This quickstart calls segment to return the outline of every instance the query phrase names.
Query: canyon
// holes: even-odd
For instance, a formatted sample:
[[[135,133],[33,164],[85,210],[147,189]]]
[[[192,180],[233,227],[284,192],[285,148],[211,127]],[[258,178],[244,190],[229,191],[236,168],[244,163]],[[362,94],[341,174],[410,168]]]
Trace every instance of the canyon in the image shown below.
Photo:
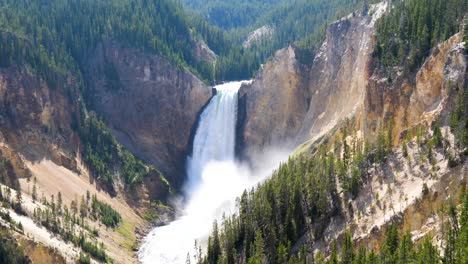
[[[379,68],[375,53],[377,21],[390,12],[390,1],[382,1],[337,20],[327,27],[323,43],[307,64],[300,48],[292,44],[278,51],[261,67],[252,80],[212,86],[191,68],[178,65],[162,55],[112,39],[101,41],[87,55],[82,66],[82,76],[65,71],[64,78],[54,85],[25,63],[0,68],[0,155],[7,178],[0,188],[13,192],[21,190],[24,201],[23,216],[11,208],[0,208],[0,212],[10,214],[14,221],[22,223],[24,230],[16,236],[22,245],[40,244],[53,249],[54,253],[43,253],[59,262],[72,263],[80,256],[80,247],[64,241],[33,219],[37,210],[47,208],[59,192],[63,203],[69,205],[90,193],[116,210],[123,219],[117,228],[106,227],[97,219],[82,217],[89,227],[79,227],[84,233],[95,227],[101,234],[95,240],[103,243],[108,255],[116,263],[185,263],[188,251],[192,262],[194,238],[205,249],[213,222],[237,212],[236,198],[245,190],[267,181],[273,172],[291,156],[316,155],[321,147],[334,149],[344,142],[351,146],[377,143],[383,131],[389,135],[392,151],[380,167],[374,164],[366,170],[368,179],[357,196],[352,198],[340,191],[341,204],[333,206],[347,210],[340,215],[332,215],[327,222],[313,227],[322,231],[320,238],[310,228],[305,231],[291,249],[295,254],[314,237],[309,258],[316,252],[330,252],[332,240],[343,237],[348,227],[352,227],[354,241],[379,247],[379,239],[388,225],[396,221],[409,228],[416,242],[429,232],[434,234],[435,244],[439,243],[441,219],[429,213],[426,207],[429,200],[442,203],[459,192],[467,177],[466,146],[457,146],[455,133],[450,126],[451,114],[457,106],[457,95],[465,91],[468,83],[466,46],[463,30],[436,45],[413,74],[405,74],[402,68],[394,67],[389,73]],[[110,170],[115,179],[111,191],[85,157],[87,152],[83,129],[93,117],[108,127],[101,138],[112,137],[112,149],[121,160],[129,159],[126,151],[142,164],[144,175],[139,185],[131,186],[124,178],[125,163],[118,161]],[[445,150],[431,149],[434,160],[424,158],[428,147],[420,147],[419,130],[427,130],[428,137],[434,136],[438,124],[448,145]],[[216,63],[217,57],[204,41],[194,41],[198,62]],[[246,46],[263,36],[267,39],[274,31],[268,25],[249,36]],[[37,246],[24,246],[34,262],[40,263],[42,249]],[[33,187],[46,200],[33,198]],[[422,195],[422,185],[429,189],[429,194]],[[8,38],[22,39],[2,31]],[[11,226],[6,221],[0,220],[1,226]]]

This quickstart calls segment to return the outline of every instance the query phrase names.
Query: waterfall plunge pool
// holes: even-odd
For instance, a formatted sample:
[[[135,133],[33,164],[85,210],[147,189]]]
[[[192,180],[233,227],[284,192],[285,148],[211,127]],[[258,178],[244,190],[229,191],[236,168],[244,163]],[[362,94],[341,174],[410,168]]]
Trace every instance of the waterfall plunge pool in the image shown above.
[[[187,161],[187,170],[188,182],[184,188],[187,199],[187,203],[181,208],[177,208],[182,216],[165,226],[154,228],[146,237],[138,253],[139,260],[144,264],[185,264],[189,258],[192,264],[196,253],[195,242],[204,249],[215,220],[220,221],[224,215],[228,216],[235,213],[235,200],[245,189],[249,189],[271,174],[287,156],[288,151],[271,151],[259,158],[260,167],[256,169],[251,169],[235,160],[235,146],[237,114],[238,90],[244,82],[232,82],[216,86],[217,94],[213,97],[200,117],[193,144],[193,152]]]

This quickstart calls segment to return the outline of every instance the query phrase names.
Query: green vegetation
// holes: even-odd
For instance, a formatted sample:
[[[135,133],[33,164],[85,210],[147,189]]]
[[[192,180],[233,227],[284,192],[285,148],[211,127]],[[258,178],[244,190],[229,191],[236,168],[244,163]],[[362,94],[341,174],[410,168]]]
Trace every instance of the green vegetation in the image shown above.
[[[77,70],[76,65],[84,66],[87,54],[94,49],[99,42],[106,39],[115,39],[127,45],[149,50],[163,56],[180,65],[190,67],[196,72],[199,62],[195,56],[190,30],[183,11],[181,7],[173,1],[159,0],[145,1],[139,0],[102,1],[78,0],[54,1],[1,0],[0,5],[0,24],[2,29],[1,40],[2,45],[0,58],[4,66],[23,60],[29,63],[40,72],[44,74],[47,80],[51,81],[55,78],[47,78],[53,72],[64,72],[71,69]],[[15,34],[21,38],[13,38],[9,33]]]
[[[164,56],[178,66],[189,68],[194,72],[198,73],[197,67],[205,68],[195,57],[190,27],[180,6],[172,1],[164,0],[143,1],[139,0],[108,1],[76,0],[28,1],[24,0],[0,0],[0,68],[23,65],[43,78],[51,87],[63,90],[74,101],[79,93],[73,89],[79,88],[87,106],[92,106],[92,96],[86,88],[83,76],[87,67],[86,63],[98,43],[107,40],[117,40],[125,46],[134,47]],[[114,193],[114,182],[116,175],[121,177],[126,186],[133,186],[141,183],[144,177],[153,169],[149,168],[126,149],[119,145],[103,122],[95,117],[81,119],[80,133],[83,143],[82,152],[84,159],[102,186],[110,192]],[[114,64],[107,63],[105,70],[107,89],[117,90],[123,87]],[[16,178],[5,172],[10,166],[7,161],[0,160],[0,181],[10,186],[17,186]],[[205,36],[212,38],[211,42],[217,42],[211,34],[211,27],[206,26]],[[70,78],[76,80],[76,85],[70,85]],[[213,76],[210,70],[207,76]]]
[[[382,67],[386,69],[396,66],[402,66],[406,72],[414,72],[418,69],[430,52],[431,48],[460,31],[460,25],[468,10],[468,0],[410,0],[408,1],[392,1],[394,8],[390,8],[390,15],[386,16],[379,20],[377,27],[377,42],[374,54],[379,60]]]
[[[81,129],[81,135],[84,146],[83,154],[85,160],[89,165],[99,181],[107,187],[109,191],[113,191],[115,175],[119,174],[123,180],[125,184],[131,187],[141,183],[146,175],[148,175],[153,168],[146,166],[142,161],[138,159],[130,152],[121,146],[114,137],[111,132],[106,126],[103,121],[91,116],[87,121],[85,127]]]
[[[468,149],[466,148],[468,145],[468,92],[466,91],[466,87],[450,87],[450,90],[453,94],[455,103],[450,117],[450,126],[455,135],[457,142],[459,148],[465,149],[465,155],[468,155]]]
[[[92,210],[92,215],[96,218],[100,219],[101,222],[108,227],[113,227],[111,228],[117,227],[122,220],[122,218],[120,214],[116,211],[109,205],[108,204],[98,200],[95,194],[92,198],[92,202],[91,206]]]
[[[15,64],[28,64],[53,87],[68,87],[67,79],[70,73],[75,76],[81,89],[85,89],[83,78],[88,57],[100,41],[114,39],[127,46],[134,47],[164,56],[175,64],[189,69],[205,81],[219,81],[251,78],[260,65],[278,49],[300,40],[310,63],[312,53],[323,41],[325,25],[332,21],[356,9],[365,0],[334,0],[330,1],[318,0],[310,1],[300,0],[292,2],[283,0],[261,1],[212,1],[208,4],[204,1],[194,1],[192,6],[195,10],[205,5],[212,15],[208,16],[215,27],[199,16],[186,14],[180,4],[169,0],[153,0],[149,1],[137,0],[104,1],[78,0],[54,1],[1,0],[0,5],[0,67],[8,67]],[[248,32],[265,24],[272,25],[276,32],[272,40],[264,41],[255,45],[248,49],[243,49],[240,44]],[[194,47],[200,37],[219,56],[215,66],[196,57]],[[120,89],[122,84],[114,66],[106,64],[105,72],[107,81],[106,86],[110,89]],[[235,32],[227,32],[222,29],[236,28]],[[86,99],[93,95],[87,94]]]
[[[223,219],[220,229],[215,222],[212,234],[208,242],[207,256],[198,258],[198,263],[305,263],[308,246],[322,236],[331,218],[355,214],[350,201],[355,199],[364,185],[369,183],[370,169],[383,168],[389,156],[395,156],[392,145],[392,124],[382,127],[373,146],[348,136],[354,126],[347,121],[333,139],[325,140],[323,144],[313,149],[311,154],[301,154],[288,160],[266,181],[254,189],[244,192],[237,202],[238,214]],[[335,250],[328,262],[320,262],[321,256],[317,256],[316,263],[376,263],[377,258],[386,263],[424,263],[418,261],[429,261],[429,263],[440,263],[441,255],[427,240],[417,247],[408,244],[408,237],[401,237],[396,229],[390,229],[387,239],[389,243],[378,252],[368,251],[364,248],[356,251],[350,238],[341,240],[342,254]],[[443,153],[448,157],[445,146],[445,140],[437,122],[431,135],[424,127],[417,130],[417,140],[408,139],[418,144],[421,158],[426,154],[429,162],[434,152]],[[407,254],[411,254],[415,262],[397,262],[399,246],[404,246]],[[431,192],[425,184],[423,190],[424,198]],[[408,147],[405,143],[402,148],[406,153],[408,159]],[[453,230],[461,230],[463,225],[453,226]],[[452,210],[452,215],[457,216],[456,206]],[[298,245],[304,246],[298,252]],[[456,139],[455,144],[459,144],[460,139]],[[457,232],[456,238],[461,239]]]
[[[42,200],[44,206],[35,208],[32,216],[33,220],[46,228],[53,233],[58,235],[67,242],[70,241],[76,246],[81,248],[85,254],[81,253],[78,260],[79,263],[90,263],[91,257],[101,262],[109,262],[113,261],[106,255],[104,244],[98,242],[96,237],[100,235],[97,229],[91,229],[85,221],[85,216],[90,211],[89,204],[89,199],[82,199],[79,215],[78,217],[78,201],[72,201],[69,211],[67,205],[63,206],[62,202],[61,193],[58,193],[56,202],[54,194],[51,196],[49,202],[44,196]],[[102,223],[110,227],[116,227],[121,221],[121,215],[107,204],[99,200],[93,195],[93,208],[91,216],[95,216],[95,220],[99,218]],[[23,254],[19,251],[12,248],[13,244],[9,244],[3,237],[2,230],[0,230],[0,263],[30,263],[28,262],[22,262]],[[5,208],[14,208],[18,213],[18,209],[24,214],[21,208],[21,195],[16,195],[15,201],[11,201],[11,192],[9,188],[0,188],[0,205]],[[23,228],[21,223],[16,223],[10,216],[8,212],[4,214],[0,209],[0,218],[9,223],[13,227],[22,232]],[[2,262],[2,249],[9,248],[13,255],[6,254],[4,259],[11,259],[12,256],[17,257],[16,261],[10,261]]]
[[[352,153],[345,153],[351,151],[347,146],[347,142],[343,140],[343,144],[336,149],[336,153],[331,152],[327,153],[323,147],[311,158],[301,155],[281,165],[271,178],[256,189],[249,192],[245,191],[238,201],[239,215],[225,219],[222,225],[224,229],[222,233],[218,235],[216,225],[208,246],[208,256],[203,263],[215,263],[211,259],[222,259],[230,263],[242,257],[249,263],[262,263],[262,259],[266,258],[267,263],[277,263],[276,259],[290,259],[290,247],[300,239],[312,224],[316,228],[312,231],[314,237],[321,235],[325,227],[326,220],[340,213],[340,201],[337,189],[337,179],[349,197],[355,197],[364,178],[365,180],[366,160],[371,158],[371,154],[367,155],[358,148]],[[343,159],[339,157],[342,150],[344,152]],[[217,235],[224,241],[217,242]],[[220,250],[218,244],[224,245]],[[240,252],[246,253],[244,257]]]
[[[448,210],[443,211],[447,220],[444,232],[443,255],[432,243],[431,239],[427,236],[418,243],[413,243],[410,232],[399,232],[399,226],[395,224],[390,225],[387,229],[384,242],[379,251],[372,250],[366,247],[354,245],[351,233],[347,230],[341,239],[341,252],[338,252],[336,239],[331,245],[330,256],[326,262],[320,252],[315,257],[315,264],[360,264],[387,263],[391,264],[422,263],[437,264],[441,263],[462,264],[467,263],[468,259],[468,193],[463,189],[460,208],[450,203]],[[245,257],[248,264],[275,263],[308,263],[305,244],[297,254],[292,253],[290,240],[285,244],[280,242],[285,234],[281,233],[277,237],[276,233],[271,234],[271,226],[265,226],[258,223],[253,224],[257,227],[256,231],[252,230],[245,226],[244,216],[241,209],[240,216],[225,220],[223,226],[226,230],[219,232],[216,223],[208,244],[208,252],[205,258],[199,257],[197,263],[232,263],[240,261]],[[251,217],[254,222],[260,216],[256,212],[258,208],[248,208],[253,211]],[[279,230],[286,231],[286,226],[278,226]],[[247,244],[242,243],[249,237],[251,242]],[[243,257],[242,252],[248,255]],[[314,235],[321,235],[315,232]],[[271,244],[276,242],[281,244]],[[271,217],[275,217],[274,213]]]
[[[0,153],[0,183],[18,190],[19,186],[18,177],[15,175],[11,161],[7,159]]]
[[[75,246],[79,247],[83,250],[84,254],[80,254],[78,262],[87,264],[91,257],[102,262],[109,262],[112,260],[106,255],[104,244],[98,243],[97,238],[100,235],[98,230],[90,227],[87,223],[88,219],[99,221],[108,227],[115,228],[121,223],[122,219],[121,215],[105,202],[98,200],[96,195],[91,196],[88,191],[87,194],[82,196],[80,202],[76,199],[72,201],[69,207],[62,204],[61,192],[57,194],[57,201],[53,194],[48,201],[44,196],[41,202],[46,206],[42,207],[38,207],[34,209],[33,218],[36,222],[59,236],[66,241],[72,242]]]
[[[76,261],[80,264],[91,264],[91,259],[89,255],[90,254],[84,254],[81,252],[80,252],[78,261]]]
[[[284,0],[225,0],[182,0],[183,4],[206,18],[209,23],[226,30],[249,27],[256,24],[259,18],[264,16],[269,10],[279,8],[277,7],[283,5],[288,2]]]
[[[23,249],[16,244],[13,237],[11,236],[10,231],[0,228],[0,263],[5,264],[15,263],[16,264],[28,264],[32,262],[25,255]]]
[[[122,245],[130,251],[133,251],[138,250],[136,235],[134,231],[135,229],[134,225],[127,221],[125,221],[118,225],[117,232],[122,235],[125,239]]]
[[[449,208],[445,213],[449,219],[446,224],[446,229],[444,232],[443,255],[439,251],[432,243],[431,239],[427,236],[419,243],[413,243],[411,234],[408,232],[403,233],[398,231],[399,227],[395,223],[389,226],[386,233],[384,242],[379,254],[362,246],[357,251],[353,244],[350,232],[345,232],[343,240],[341,253],[339,257],[340,261],[333,261],[333,257],[328,261],[323,261],[316,257],[316,264],[335,263],[347,263],[351,264],[380,263],[400,264],[413,263],[432,263],[430,264],[445,263],[458,264],[467,263],[468,259],[468,194],[464,191],[461,197],[460,216],[458,221],[458,216],[457,207],[452,203]]]
[[[273,55],[279,49],[295,44],[299,48],[298,57],[303,64],[311,64],[316,52],[324,40],[326,27],[330,22],[357,10],[366,0],[333,0],[329,1],[319,0],[306,0],[286,1],[282,0],[260,1],[246,1],[242,0],[230,1],[221,0],[203,1],[193,1],[185,0],[186,4],[201,13],[215,24],[230,30],[228,39],[235,44],[224,52],[218,59],[215,70],[215,80],[248,79],[259,69],[260,65]],[[252,44],[249,48],[244,49],[239,45],[246,39],[247,33],[267,24],[274,29],[271,37]],[[230,16],[224,13],[229,12]],[[230,25],[235,26],[233,29]]]

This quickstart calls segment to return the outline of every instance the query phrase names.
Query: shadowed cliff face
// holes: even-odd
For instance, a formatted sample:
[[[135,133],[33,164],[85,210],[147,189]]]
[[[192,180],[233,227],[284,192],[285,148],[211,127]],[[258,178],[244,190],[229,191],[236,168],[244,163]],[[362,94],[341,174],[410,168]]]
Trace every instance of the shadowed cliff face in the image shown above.
[[[65,84],[61,84],[65,88],[52,88],[38,76],[23,66],[12,66],[8,68],[0,69],[0,120],[1,142],[6,143],[16,151],[22,154],[29,160],[36,161],[46,158],[50,159],[59,164],[76,171],[76,163],[75,159],[79,138],[72,126],[78,126],[80,118],[78,90],[74,79],[70,77]]]
[[[99,45],[90,60],[88,78],[95,109],[105,120],[108,125],[114,132],[116,138],[138,156],[154,165],[164,173],[172,183],[176,186],[182,183],[185,167],[185,162],[190,146],[191,133],[195,126],[199,114],[212,96],[212,89],[199,80],[192,74],[185,70],[179,69],[173,66],[165,59],[158,56],[147,54],[135,49],[123,48],[115,42],[106,42]]]

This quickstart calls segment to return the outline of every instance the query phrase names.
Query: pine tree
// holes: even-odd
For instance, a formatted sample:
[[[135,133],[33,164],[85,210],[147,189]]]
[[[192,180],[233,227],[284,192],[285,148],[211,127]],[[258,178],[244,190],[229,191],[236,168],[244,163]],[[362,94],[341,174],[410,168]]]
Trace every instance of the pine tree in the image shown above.
[[[353,263],[354,264],[366,264],[367,249],[364,247],[360,247],[357,256],[354,258]]]
[[[331,253],[329,263],[332,264],[337,264],[339,263],[338,259],[337,248],[337,243],[335,239],[332,243],[331,248]]]
[[[354,258],[353,247],[353,243],[351,233],[350,234],[349,230],[346,230],[344,235],[342,248],[341,261],[342,264],[351,264]]]
[[[11,189],[8,187],[6,187],[6,200],[7,202],[11,202]]]
[[[58,192],[57,205],[57,209],[60,216],[62,213],[62,208],[63,204],[61,192]]]
[[[396,263],[396,255],[399,244],[399,241],[398,228],[396,224],[392,224],[388,229],[386,235],[386,237],[382,252],[382,258],[385,264],[386,263]]]
[[[210,235],[208,246],[207,259],[209,264],[217,264],[220,256],[221,251],[219,239],[218,226],[216,220],[213,224],[213,232],[211,237]]]
[[[84,195],[81,196],[80,211],[80,216],[82,219],[86,217],[87,215],[88,217],[88,207],[86,206],[86,202],[84,196]]]
[[[350,150],[346,140],[346,134],[344,134],[343,137],[343,162],[345,170],[347,170],[349,165],[350,157]]]
[[[407,156],[408,158],[408,150],[406,141],[404,141],[402,147],[403,156],[406,158]]]
[[[287,263],[288,259],[288,251],[286,247],[282,244],[278,247],[277,256],[277,262],[275,263]]]
[[[443,138],[439,124],[437,123],[435,126],[433,134],[433,140],[435,147],[439,148],[443,146]]]
[[[78,207],[77,202],[75,197],[74,201],[73,199],[70,205],[70,208],[74,216],[75,215],[76,215],[78,211]]]
[[[463,264],[468,263],[468,194],[464,188],[462,197],[463,201],[463,205],[460,218],[460,232],[458,241],[456,243],[457,248],[456,250],[455,257],[457,261],[456,263],[459,264]]]
[[[266,258],[264,250],[264,242],[262,233],[259,229],[255,232],[254,249],[254,255],[249,258],[248,263],[249,264],[264,264],[264,261]]]
[[[411,234],[408,232],[403,236],[398,249],[398,256],[397,263],[400,264],[412,263],[414,260],[413,247],[413,243],[411,238]]]
[[[51,202],[50,206],[51,205],[52,212],[55,216],[56,212],[56,208],[55,197],[52,193],[51,198]]]
[[[34,183],[32,191],[32,198],[33,202],[36,202],[37,200],[37,188],[35,183]]]
[[[16,192],[16,200],[18,207],[21,207],[21,205],[23,202],[22,197],[22,193],[20,189],[19,188]]]
[[[444,251],[444,256],[443,260],[444,264],[456,264],[456,260],[455,256],[456,252],[456,241],[457,239],[453,228],[449,227],[447,231],[446,243]]]
[[[87,190],[86,195],[86,203],[88,207],[89,205],[89,203],[91,198],[89,190]]]
[[[371,251],[369,255],[368,254],[366,263],[371,264],[380,263],[379,257],[376,255],[374,251]]]
[[[438,264],[440,258],[436,248],[433,246],[429,238],[430,237],[425,237],[424,241],[423,242],[419,247],[419,263],[424,264]]]

